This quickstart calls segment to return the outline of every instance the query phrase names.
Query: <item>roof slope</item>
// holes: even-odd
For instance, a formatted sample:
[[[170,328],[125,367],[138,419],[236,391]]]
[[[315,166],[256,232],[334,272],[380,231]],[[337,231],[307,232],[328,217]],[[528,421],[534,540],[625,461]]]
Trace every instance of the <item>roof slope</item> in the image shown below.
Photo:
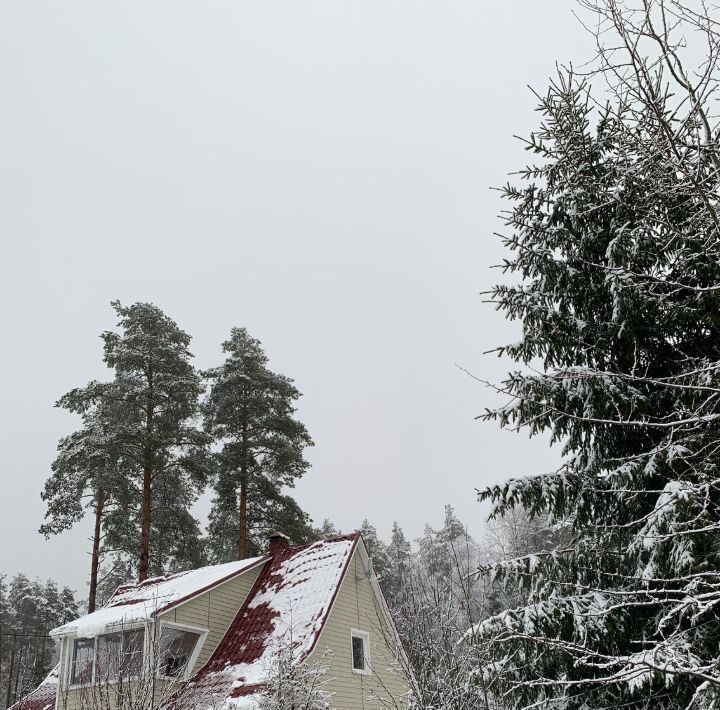
[[[302,661],[313,651],[360,538],[359,532],[348,535],[332,537],[304,547],[287,547],[264,557],[202,568],[119,588],[104,608],[54,630],[52,634],[75,633],[82,637],[92,637],[111,627],[150,619],[156,614],[174,607],[258,565],[265,565],[222,640],[205,666],[180,688],[174,696],[164,703],[165,710],[205,707],[224,710],[241,705],[262,688],[279,650],[292,649],[294,661]],[[11,710],[53,710],[57,688],[57,668],[36,690],[14,706]]]
[[[157,614],[168,610],[222,583],[227,581],[269,559],[265,556],[205,567],[195,570],[180,572],[169,576],[151,579],[135,585],[124,585],[118,588],[105,607],[53,630],[52,635],[72,633],[80,637],[92,637],[103,633],[106,629],[149,620]]]
[[[10,707],[8,710],[53,710],[55,707],[58,684],[58,667],[55,668],[36,689]]]
[[[166,705],[173,708],[224,707],[240,704],[241,698],[257,692],[271,667],[278,648],[291,648],[296,661],[303,660],[314,649],[360,536],[355,533],[323,540],[305,547],[287,548],[276,553],[260,575],[225,636],[207,663]]]

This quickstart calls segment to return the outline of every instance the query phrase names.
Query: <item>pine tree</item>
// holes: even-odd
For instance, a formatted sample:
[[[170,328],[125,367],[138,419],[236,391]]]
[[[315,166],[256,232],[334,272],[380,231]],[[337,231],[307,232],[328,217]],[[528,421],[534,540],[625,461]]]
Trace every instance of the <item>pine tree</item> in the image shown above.
[[[444,508],[444,517],[443,526],[439,533],[441,541],[448,545],[455,544],[457,541],[468,537],[466,527],[460,520],[455,513],[454,507],[448,504]]]
[[[221,346],[227,357],[223,365],[207,372],[211,387],[203,408],[206,431],[223,446],[216,456],[217,470],[213,483],[214,496],[209,525],[209,543],[214,560],[221,561],[247,557],[251,548],[261,548],[260,538],[277,526],[292,536],[293,542],[302,542],[313,534],[309,519],[292,498],[283,492],[284,487],[290,486],[309,468],[304,456],[304,449],[313,443],[304,425],[295,418],[295,402],[301,395],[288,377],[272,372],[267,366],[268,360],[258,341],[249,336],[245,328],[232,328],[230,339]]]
[[[7,691],[9,683],[10,657],[12,651],[13,637],[13,633],[11,619],[11,611],[8,599],[8,583],[6,575],[0,574],[0,708],[5,708],[7,700]]]
[[[111,383],[92,382],[86,387],[70,391],[60,399],[58,405],[83,415],[94,410],[107,416],[103,423],[111,423],[98,447],[98,457],[109,448],[132,485],[113,491],[117,498],[116,518],[120,521],[109,531],[125,542],[118,549],[128,556],[131,545],[137,551],[137,574],[140,581],[166,570],[179,551],[187,548],[187,541],[178,534],[198,536],[200,528],[188,518],[187,510],[206,481],[208,438],[194,426],[202,389],[200,377],[192,365],[189,349],[190,337],[153,304],[137,303],[126,308],[116,301],[112,305],[119,317],[120,332],[107,331],[103,334],[105,363],[114,371],[115,377]],[[171,525],[168,521],[182,521],[183,526]]]
[[[523,340],[500,350],[522,365],[542,366],[541,372],[513,371],[502,387],[513,403],[486,416],[508,426],[549,433],[554,442],[562,442],[565,462],[557,472],[514,480],[485,492],[499,515],[519,505],[573,531],[572,545],[499,564],[494,573],[527,593],[527,604],[502,611],[473,630],[492,645],[496,658],[494,686],[518,707],[708,709],[720,702],[720,676],[717,665],[720,623],[714,607],[720,598],[720,570],[717,424],[720,363],[720,221],[717,216],[720,167],[716,120],[710,118],[707,96],[718,87],[716,53],[693,85],[678,57],[682,47],[671,38],[676,31],[702,30],[714,54],[720,45],[712,18],[681,13],[680,3],[648,2],[631,12],[632,5],[603,0],[586,4],[598,13],[601,70],[611,89],[609,104],[598,111],[587,83],[563,72],[539,101],[543,124],[527,143],[538,162],[521,173],[527,184],[507,186],[505,195],[510,201],[507,270],[521,277],[521,282],[497,286],[493,297],[499,308],[523,325]],[[681,25],[663,26],[663,11],[670,8]],[[657,56],[643,56],[641,50],[658,46]]]
[[[418,541],[420,554],[427,569],[432,575],[438,575],[449,582],[452,577],[452,571],[460,561],[465,567],[469,561],[469,557],[474,546],[472,538],[467,534],[465,525],[457,517],[452,506],[446,505],[444,509],[444,518],[443,527],[436,531],[426,524],[423,535]]]
[[[111,433],[114,429],[114,399],[109,397],[104,401],[93,404],[82,403],[79,409],[76,401],[61,400],[58,405],[81,413],[83,420],[83,429],[61,439],[58,445],[58,455],[52,465],[52,473],[45,484],[42,497],[47,504],[46,521],[40,528],[40,532],[48,537],[68,529],[84,518],[88,509],[92,512],[93,528],[88,604],[88,611],[93,612],[96,607],[98,577],[101,561],[101,548],[103,532],[114,509],[117,513],[119,503],[127,496],[131,472],[121,468],[128,462],[120,458]],[[124,531],[127,527],[126,507],[120,506],[120,515],[115,516],[117,523]]]

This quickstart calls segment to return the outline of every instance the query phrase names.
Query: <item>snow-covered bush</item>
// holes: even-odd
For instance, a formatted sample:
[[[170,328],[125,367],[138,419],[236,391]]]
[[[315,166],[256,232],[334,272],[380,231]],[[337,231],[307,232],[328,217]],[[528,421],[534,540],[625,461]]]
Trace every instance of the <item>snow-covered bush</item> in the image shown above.
[[[329,679],[327,674],[330,664],[330,652],[324,653],[320,659],[310,664],[299,664],[295,662],[293,651],[289,646],[283,645],[278,648],[266,673],[267,681],[262,692],[258,694],[254,707],[258,710],[332,710],[332,694],[326,689]]]
[[[401,564],[397,569],[390,568],[392,582],[391,611],[402,642],[396,657],[396,670],[410,687],[410,694],[392,709],[409,706],[415,710],[495,710],[499,707],[487,690],[485,679],[479,669],[487,664],[486,647],[465,636],[467,629],[486,615],[488,598],[486,585],[471,574],[476,564],[478,548],[454,515],[452,508],[446,507],[445,525],[437,532],[428,527],[419,542],[419,551],[399,557]],[[396,648],[394,638],[386,638],[387,647]],[[404,537],[400,546],[405,548]]]

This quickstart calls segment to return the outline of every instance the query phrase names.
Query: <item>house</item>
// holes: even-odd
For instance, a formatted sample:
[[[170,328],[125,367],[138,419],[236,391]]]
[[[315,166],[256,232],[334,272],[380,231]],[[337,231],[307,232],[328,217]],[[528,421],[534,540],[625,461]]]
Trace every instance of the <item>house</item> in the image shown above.
[[[82,710],[102,706],[104,710],[118,705],[112,700],[123,695],[124,705],[139,708],[153,705],[164,710],[190,710],[196,708],[219,710],[251,707],[276,674],[279,658],[289,658],[293,668],[317,669],[334,708],[349,710],[406,706],[407,685],[398,671],[403,652],[360,533],[332,537],[307,546],[293,547],[281,533],[272,534],[267,555],[255,558],[202,568],[119,588],[105,607],[54,630],[51,634],[60,641],[59,667],[34,692],[15,705],[13,710]]]

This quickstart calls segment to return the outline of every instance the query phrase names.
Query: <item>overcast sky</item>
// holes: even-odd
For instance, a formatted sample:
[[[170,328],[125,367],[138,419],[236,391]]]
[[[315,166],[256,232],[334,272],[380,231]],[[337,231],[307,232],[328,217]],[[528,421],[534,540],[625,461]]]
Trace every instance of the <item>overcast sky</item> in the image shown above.
[[[0,426],[0,572],[55,578],[85,594],[89,524],[47,542],[36,532],[45,511],[39,496],[60,436],[77,428],[79,421],[52,405],[69,388],[108,376],[101,362],[100,331],[116,326],[110,300],[155,302],[191,334],[198,367],[219,363],[220,345],[233,326],[244,326],[263,343],[273,368],[293,378],[303,395],[299,412],[315,441],[311,469],[296,488],[297,499],[318,522],[329,516],[343,530],[355,529],[366,516],[387,537],[394,519],[414,538],[427,523],[440,526],[444,503],[451,503],[476,536],[481,534],[484,508],[476,502],[475,488],[552,467],[560,455],[542,440],[529,440],[473,418],[498,400],[456,368],[457,363],[490,380],[500,378],[509,365],[481,353],[520,335],[478,294],[502,275],[489,267],[502,257],[496,187],[527,158],[512,134],[525,134],[538,123],[528,83],[543,91],[557,61],[586,58],[591,45],[572,15],[573,0],[482,2],[478,0],[125,0],[121,2],[0,0],[0,211],[2,324]]]

